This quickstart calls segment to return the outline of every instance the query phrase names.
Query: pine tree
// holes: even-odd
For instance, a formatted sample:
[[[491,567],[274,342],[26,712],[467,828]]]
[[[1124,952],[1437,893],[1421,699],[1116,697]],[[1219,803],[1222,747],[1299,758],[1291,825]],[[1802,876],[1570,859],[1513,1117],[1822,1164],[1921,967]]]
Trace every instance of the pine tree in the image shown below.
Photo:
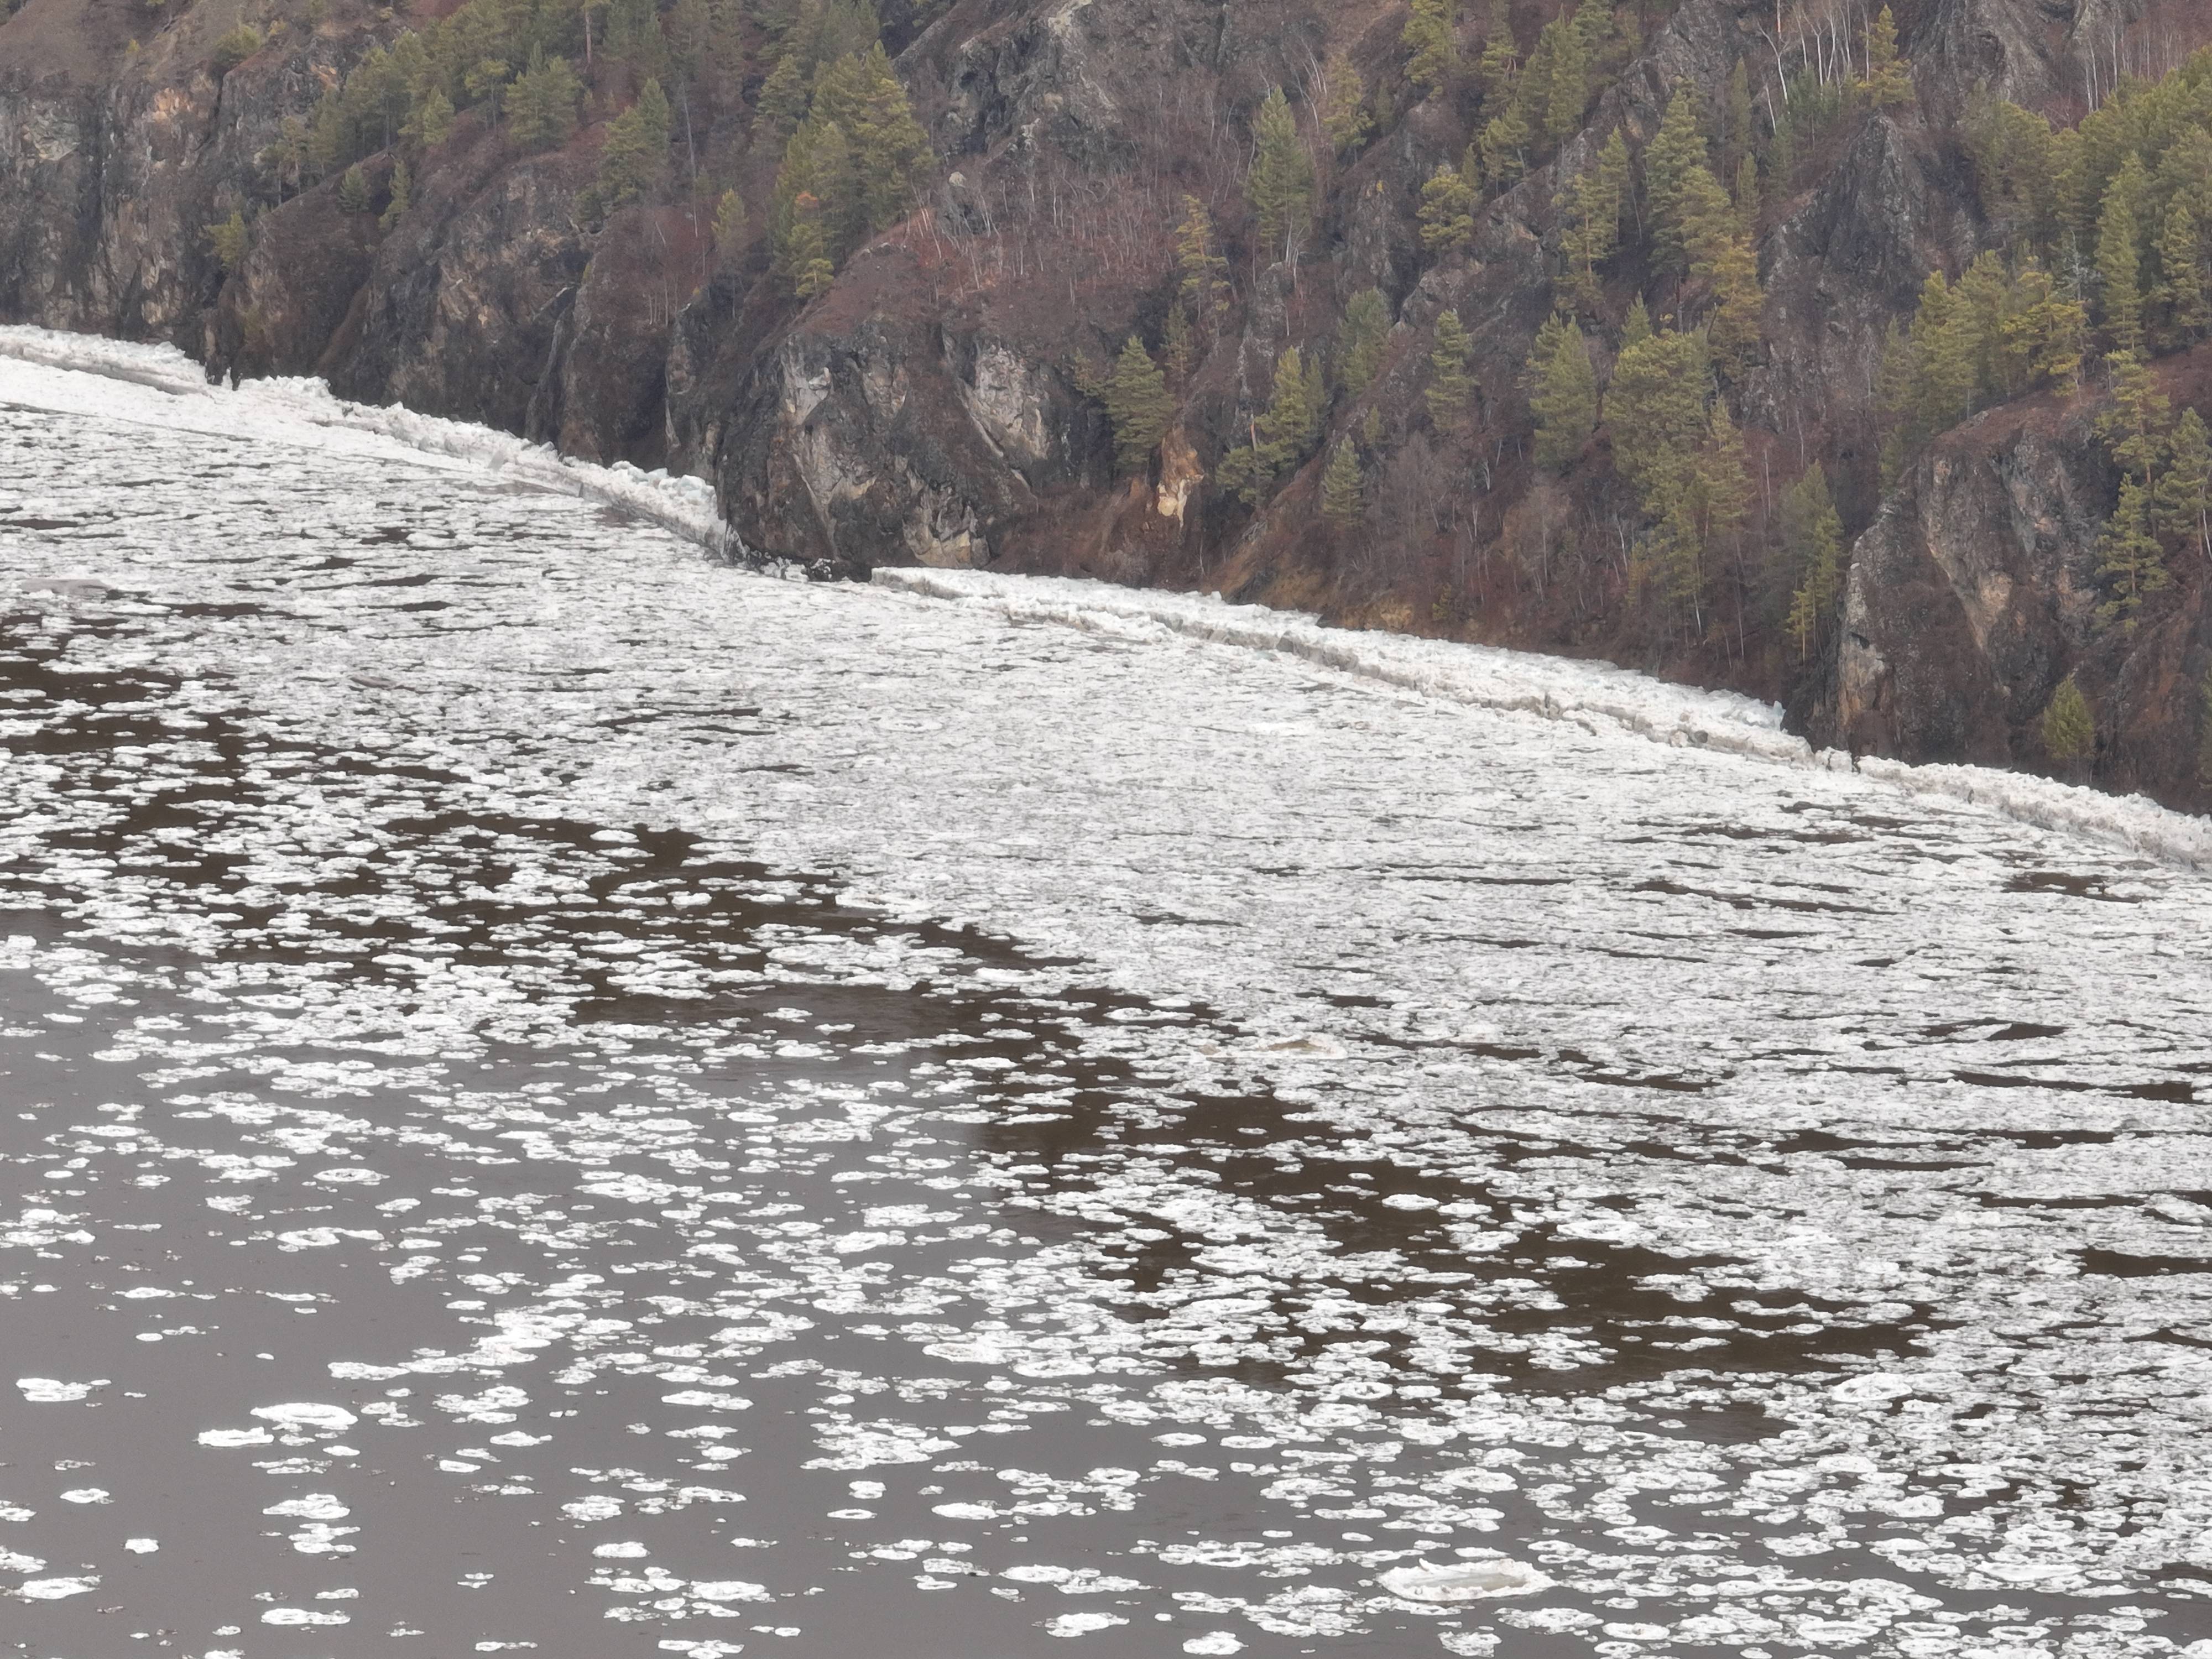
[[[1437,91],[1457,72],[1459,64],[1455,35],[1455,0],[1413,0],[1401,40],[1410,53],[1406,70],[1409,82],[1424,94]]]
[[[1187,384],[1196,361],[1195,347],[1188,309],[1179,299],[1170,308],[1163,340],[1164,365],[1170,384],[1179,388]]]
[[[387,208],[379,221],[380,228],[388,232],[405,216],[410,207],[411,174],[404,158],[396,161],[389,180]]]
[[[1583,34],[1571,19],[1564,15],[1546,27],[1545,34],[1550,37],[1550,72],[1543,125],[1546,138],[1555,145],[1579,129],[1589,96],[1589,55]]]
[[[2063,763],[2076,761],[2090,754],[2094,740],[2094,714],[2087,701],[2070,674],[2057,688],[2039,721],[2039,734],[2047,754],[2054,761]]]
[[[209,225],[204,233],[225,273],[234,272],[244,261],[250,247],[250,233],[241,210],[234,210],[228,220]]]
[[[416,103],[402,129],[402,134],[424,150],[433,149],[444,143],[456,118],[453,106],[442,88],[432,86]]]
[[[769,234],[774,270],[799,298],[806,299],[827,290],[845,247],[846,228],[851,219],[852,152],[847,135],[836,124],[811,117],[791,137],[777,173],[770,211]]]
[[[1911,104],[1914,95],[1910,73],[1899,52],[1894,20],[1889,7],[1885,4],[1868,28],[1864,43],[1869,72],[1857,88],[1875,108],[1881,109]]]
[[[927,176],[933,157],[927,135],[912,114],[909,100],[880,41],[859,57],[844,60],[854,66],[854,85],[849,110],[837,116],[850,138],[859,179],[858,203],[867,233],[881,233],[903,218]]]
[[[583,88],[565,59],[556,57],[549,59],[534,53],[528,68],[515,79],[507,95],[509,140],[525,153],[559,149],[573,136],[577,125],[577,104]]]
[[[1223,488],[1235,490],[1247,504],[1255,504],[1279,475],[1296,467],[1310,454],[1321,436],[1326,405],[1326,390],[1320,362],[1291,346],[1278,357],[1269,407],[1251,422],[1251,442],[1231,449],[1217,471],[1217,480]]]
[[[1330,58],[1326,71],[1328,91],[1322,118],[1323,131],[1338,158],[1348,157],[1370,137],[1374,124],[1364,105],[1366,89],[1363,81],[1347,57],[1340,52]]]
[[[1528,380],[1530,404],[1536,419],[1534,448],[1537,465],[1564,473],[1577,460],[1596,426],[1599,401],[1595,373],[1581,329],[1564,314],[1555,312],[1539,330],[1532,353]]]
[[[763,83],[758,94],[751,134],[752,147],[763,155],[778,155],[806,113],[810,93],[801,55],[794,51],[785,51]]]
[[[1127,473],[1144,470],[1165,432],[1174,408],[1161,369],[1136,335],[1131,334],[1125,342],[1106,388],[1104,400],[1114,430],[1117,467]]]
[[[2096,260],[2103,322],[2118,353],[2138,353],[2142,348],[2141,263],[2139,247],[2142,210],[2148,193],[2148,179],[2140,155],[2131,151],[2105,193],[2098,226]]]
[[[1255,215],[1258,240],[1261,246],[1294,251],[1310,227],[1315,177],[1314,163],[1297,132],[1296,119],[1280,88],[1276,88],[1263,102],[1255,124],[1255,155],[1247,179],[1247,194]]]
[[[599,201],[610,210],[647,190],[657,177],[665,160],[670,134],[671,108],[658,81],[647,80],[635,103],[609,124],[597,185]]]
[[[347,168],[341,179],[337,197],[339,211],[350,215],[364,212],[369,208],[371,198],[370,188],[358,165]]]
[[[1662,264],[1674,270],[1685,269],[1687,254],[1686,193],[1691,187],[1692,170],[1705,168],[1710,155],[1701,125],[1696,94],[1686,82],[1677,84],[1663,118],[1661,130],[1646,148],[1644,157],[1645,198],[1650,217],[1655,252]]]
[[[1711,432],[1707,411],[1710,377],[1703,337],[1698,333],[1668,331],[1622,348],[1603,404],[1603,416],[1611,431],[1615,469],[1638,490],[1652,518],[1664,517],[1673,497],[1686,486],[1688,464]]]
[[[1525,100],[1516,95],[1507,100],[1502,112],[1485,125],[1477,142],[1482,174],[1492,185],[1503,188],[1519,178],[1525,168],[1527,150],[1533,137]]]
[[[1823,469],[1816,463],[1784,495],[1779,507],[1783,562],[1793,589],[1786,627],[1802,656],[1810,656],[1813,643],[1825,629],[1840,594],[1843,544],[1842,527]]]
[[[1194,321],[1203,327],[1218,328],[1231,295],[1226,260],[1217,249],[1212,217],[1196,197],[1186,194],[1182,198],[1183,216],[1176,235],[1181,301],[1190,309]]]
[[[1379,289],[1370,288],[1355,295],[1347,306],[1343,326],[1340,332],[1336,355],[1339,380],[1347,397],[1354,399],[1364,394],[1379,372],[1391,325],[1387,301]]]
[[[2154,374],[2138,356],[2121,353],[2112,359],[2113,386],[2112,406],[2097,418],[2096,428],[2118,465],[2151,489],[2164,450],[2172,402],[2159,386]]]
[[[2177,345],[2194,342],[2212,329],[2212,310],[2208,309],[2203,269],[2203,231],[2199,222],[2186,196],[2177,194],[2167,209],[2159,245],[2160,278],[2158,293],[2169,320],[2168,337]]]
[[[1429,252],[1439,253],[1465,247],[1474,241],[1476,191],[1462,170],[1440,163],[1423,187],[1417,216],[1422,241]]]
[[[712,234],[717,254],[726,259],[734,252],[744,234],[748,217],[742,195],[732,186],[720,193],[712,221]]]
[[[1651,339],[1655,334],[1647,305],[1643,295],[1639,293],[1634,298],[1624,323],[1621,343],[1622,352]]]
[[[1502,100],[1510,96],[1519,65],[1518,50],[1510,28],[1509,0],[1492,0],[1486,33],[1485,49],[1480,59],[1477,72],[1486,101]]]
[[[1699,274],[1710,277],[1716,302],[1707,325],[1713,362],[1732,384],[1741,385],[1757,359],[1763,337],[1764,294],[1758,278],[1758,257],[1748,236],[1731,231],[1707,259],[1701,259]]]
[[[1447,309],[1438,317],[1435,331],[1435,344],[1430,357],[1431,382],[1425,397],[1432,420],[1438,431],[1451,436],[1464,434],[1471,421],[1472,377],[1468,366],[1473,351],[1473,339],[1455,309]]]
[[[2212,556],[2212,434],[2197,409],[2185,409],[2168,442],[2166,466],[2155,486],[2152,510],[2153,528],[2168,545],[2178,550],[2192,550],[2203,556]]]
[[[1322,485],[1322,511],[1329,522],[1340,530],[1357,523],[1364,513],[1364,493],[1358,456],[1349,441],[1339,443],[1324,472]]]
[[[1570,289],[1579,308],[1594,315],[1602,298],[1596,268],[1611,258],[1617,247],[1620,215],[1626,202],[1629,180],[1629,156],[1620,130],[1617,127],[1608,137],[1592,167],[1577,177],[1564,198],[1569,222],[1561,240],[1568,264]]]

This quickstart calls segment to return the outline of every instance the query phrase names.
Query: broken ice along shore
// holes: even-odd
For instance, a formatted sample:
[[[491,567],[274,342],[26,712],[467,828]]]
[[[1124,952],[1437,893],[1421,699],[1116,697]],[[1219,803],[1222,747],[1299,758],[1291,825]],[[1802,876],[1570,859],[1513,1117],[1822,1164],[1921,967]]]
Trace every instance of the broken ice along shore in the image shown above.
[[[108,352],[126,379],[0,359],[0,1332],[16,1362],[0,1393],[0,1630],[41,1659],[106,1659],[124,1633],[211,1656],[522,1650],[653,1654],[1082,1653],[2087,1656],[2212,1654],[2212,1307],[2207,889],[2188,822],[2027,782],[1980,775],[1954,788],[1820,764],[1759,708],[1591,666],[1343,632],[1205,599],[929,571],[864,586],[766,580],[696,556],[713,523],[702,486],[574,467],[509,439],[336,405],[312,386],[204,389],[156,354],[40,337],[40,350]]]
[[[1055,621],[1088,629],[1150,625],[1221,643],[1288,653],[1378,681],[1478,707],[1526,710],[1584,724],[1601,720],[1667,744],[1708,746],[1794,764],[1855,769],[1911,793],[1939,794],[1989,806],[2027,823],[2093,836],[2197,868],[2212,867],[2212,822],[2162,807],[2142,796],[2114,797],[2089,788],[1981,767],[1911,764],[1814,748],[1783,730],[1780,708],[1736,694],[1678,686],[1607,664],[1325,626],[1311,617],[1198,596],[1130,590],[1097,582],[939,569],[884,568],[872,580],[908,592],[988,605],[1018,618]],[[0,325],[0,358],[145,388],[188,406],[138,401],[135,414],[192,429],[256,434],[273,441],[342,446],[343,434],[386,441],[423,455],[450,457],[528,485],[623,507],[722,557],[750,556],[739,532],[721,519],[711,485],[697,477],[575,461],[547,446],[467,423],[338,399],[317,379],[274,378],[224,388],[210,385],[203,368],[173,346],[140,344],[20,325]],[[116,398],[46,380],[46,394],[67,407],[116,406]]]

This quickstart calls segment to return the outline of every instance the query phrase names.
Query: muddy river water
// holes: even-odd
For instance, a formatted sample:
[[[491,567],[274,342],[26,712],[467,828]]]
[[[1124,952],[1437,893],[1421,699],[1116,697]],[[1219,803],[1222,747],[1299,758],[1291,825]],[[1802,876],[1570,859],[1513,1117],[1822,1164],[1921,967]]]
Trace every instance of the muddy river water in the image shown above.
[[[731,572],[647,524],[470,465],[271,422],[263,429],[0,362],[0,1650],[39,1659],[718,1656],[1020,1659],[1039,1655],[2212,1656],[2212,879],[2185,868],[1855,776],[1665,744],[1599,725],[1455,707],[1315,664],[1128,625],[1043,624],[991,605]]]

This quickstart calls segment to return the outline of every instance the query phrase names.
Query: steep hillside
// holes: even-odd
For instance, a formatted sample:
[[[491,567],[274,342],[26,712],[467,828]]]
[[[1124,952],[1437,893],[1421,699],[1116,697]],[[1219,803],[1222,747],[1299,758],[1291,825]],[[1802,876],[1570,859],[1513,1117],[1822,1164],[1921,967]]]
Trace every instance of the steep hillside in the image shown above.
[[[390,9],[337,0],[21,0],[0,29],[0,319],[178,342],[219,374],[320,373],[344,395],[492,422],[588,457],[668,465],[711,478],[750,547],[850,573],[881,563],[975,564],[1225,591],[1372,625],[1598,656],[1776,698],[1813,737],[1880,753],[2018,764],[2212,808],[2212,566],[2186,520],[2184,410],[2203,398],[2212,238],[2212,17],[2179,0],[424,0]],[[2109,392],[2138,356],[2172,405],[2115,429]]]

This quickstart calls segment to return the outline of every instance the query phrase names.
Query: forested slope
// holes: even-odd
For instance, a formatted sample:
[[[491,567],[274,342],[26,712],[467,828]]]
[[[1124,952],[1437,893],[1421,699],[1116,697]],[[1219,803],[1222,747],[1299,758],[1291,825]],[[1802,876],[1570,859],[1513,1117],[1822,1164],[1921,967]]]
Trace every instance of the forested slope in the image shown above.
[[[386,10],[336,0],[22,0],[0,30],[0,318],[177,341],[220,373],[322,373],[338,389],[711,477],[750,546],[848,573],[885,562],[993,565],[1223,590],[1378,626],[1591,654],[1780,699],[1814,738],[1910,757],[2017,764],[2212,805],[2212,644],[2203,403],[2212,362],[2212,15],[2178,0],[426,0]]]

